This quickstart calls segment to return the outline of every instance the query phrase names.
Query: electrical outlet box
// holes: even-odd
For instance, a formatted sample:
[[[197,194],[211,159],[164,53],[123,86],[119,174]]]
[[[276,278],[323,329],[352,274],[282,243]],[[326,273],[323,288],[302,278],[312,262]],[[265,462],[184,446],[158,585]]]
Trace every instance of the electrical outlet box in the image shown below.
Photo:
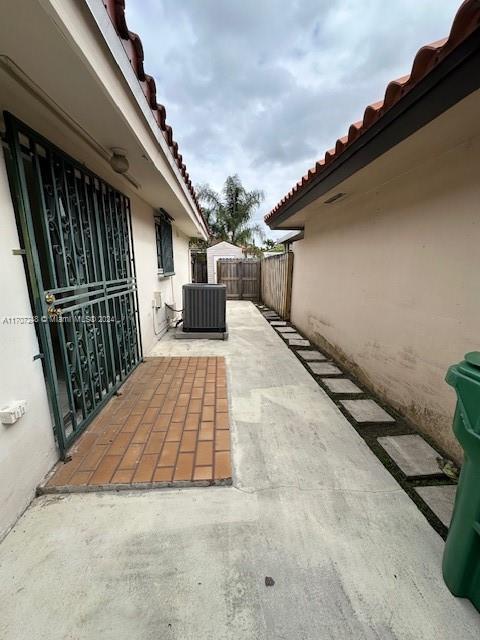
[[[23,401],[17,401],[5,406],[0,407],[0,422],[4,424],[13,424],[19,419],[26,413],[27,405],[27,401],[21,400]]]
[[[153,295],[153,305],[155,309],[158,309],[162,307],[162,296],[161,291],[155,291]]]

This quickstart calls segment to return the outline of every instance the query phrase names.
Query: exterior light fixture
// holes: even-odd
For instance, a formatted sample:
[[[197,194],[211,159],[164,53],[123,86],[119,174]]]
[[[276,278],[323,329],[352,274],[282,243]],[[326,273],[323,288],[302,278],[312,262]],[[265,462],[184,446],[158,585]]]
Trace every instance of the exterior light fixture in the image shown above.
[[[112,168],[116,173],[123,174],[127,172],[129,168],[129,163],[126,157],[127,152],[124,148],[115,147],[111,148],[112,154],[109,162]]]

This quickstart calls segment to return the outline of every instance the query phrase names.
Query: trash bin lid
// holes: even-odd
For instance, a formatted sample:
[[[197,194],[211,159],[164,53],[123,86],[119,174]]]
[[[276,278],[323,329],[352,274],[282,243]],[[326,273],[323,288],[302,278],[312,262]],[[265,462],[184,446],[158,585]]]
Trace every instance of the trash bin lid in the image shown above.
[[[464,355],[464,360],[457,365],[452,368],[462,375],[474,380],[480,385],[480,352],[471,352]],[[457,385],[451,383],[447,375],[447,382],[453,386]]]
[[[474,351],[466,354],[465,354],[464,358],[467,363],[473,366],[478,367],[480,368],[480,352]]]

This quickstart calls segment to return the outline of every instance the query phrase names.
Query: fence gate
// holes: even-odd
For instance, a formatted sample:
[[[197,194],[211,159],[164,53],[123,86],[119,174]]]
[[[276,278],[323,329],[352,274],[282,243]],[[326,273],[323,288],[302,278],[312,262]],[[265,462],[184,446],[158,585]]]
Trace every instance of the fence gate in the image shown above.
[[[12,188],[25,246],[31,292],[35,311],[45,373],[57,439],[62,455],[139,362],[141,358],[141,344],[138,326],[138,303],[131,226],[130,203],[127,197],[114,189],[10,115],[6,114]]]
[[[205,252],[192,252],[191,256],[192,276],[192,283],[207,283],[208,280],[207,275],[207,257]]]
[[[283,319],[290,319],[293,266],[294,252],[288,252],[265,258],[262,263],[261,282],[261,291],[262,301],[272,309],[274,309]]]
[[[217,260],[217,282],[220,284],[225,284],[227,288],[227,299],[242,299],[256,301],[260,299],[260,282],[261,262],[257,259],[248,259],[226,258]]]

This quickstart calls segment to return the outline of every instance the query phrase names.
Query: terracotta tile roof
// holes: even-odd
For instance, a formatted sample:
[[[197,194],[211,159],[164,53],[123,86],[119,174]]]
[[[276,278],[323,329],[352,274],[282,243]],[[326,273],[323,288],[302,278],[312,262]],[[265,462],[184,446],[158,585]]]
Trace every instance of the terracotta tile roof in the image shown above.
[[[387,86],[383,100],[367,106],[362,120],[352,124],[349,129],[347,135],[337,140],[335,147],[327,151],[323,159],[317,161],[315,165],[264,218],[265,222],[269,224],[285,209],[294,197],[301,195],[303,191],[318,174],[376,122],[394,105],[398,103],[404,96],[424,78],[462,42],[480,26],[480,0],[465,0],[457,12],[448,37],[423,47],[416,54],[410,74],[390,82]]]
[[[144,66],[144,52],[140,37],[128,29],[125,14],[125,0],[103,0],[103,3],[117,33],[122,42],[133,69],[139,81],[148,104],[160,128],[183,178],[187,188],[204,223],[208,232],[208,226],[198,202],[194,188],[179,150],[178,143],[174,140],[172,127],[166,123],[166,110],[164,105],[157,103],[156,96],[156,85],[153,77],[145,73]]]

